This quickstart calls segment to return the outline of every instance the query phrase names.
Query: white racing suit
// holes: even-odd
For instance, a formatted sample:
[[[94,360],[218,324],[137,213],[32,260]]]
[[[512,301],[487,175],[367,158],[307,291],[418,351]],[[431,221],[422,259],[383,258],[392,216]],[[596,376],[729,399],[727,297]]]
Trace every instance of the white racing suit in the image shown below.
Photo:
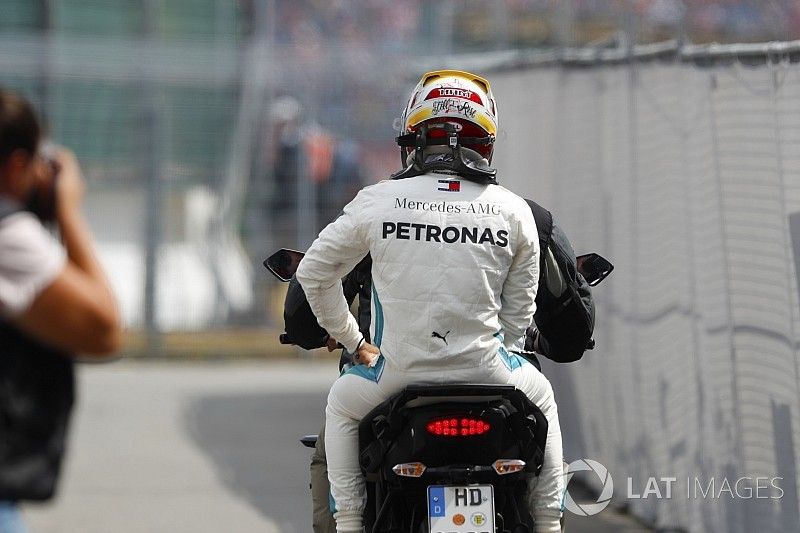
[[[549,382],[533,365],[507,351],[524,335],[533,318],[538,277],[539,245],[535,223],[529,207],[521,198],[499,185],[481,185],[454,177],[428,174],[400,180],[386,180],[362,190],[345,208],[342,215],[322,231],[301,262],[296,275],[321,326],[353,353],[363,338],[345,300],[340,280],[369,252],[372,256],[372,340],[382,353],[373,367],[358,365],[336,380],[327,399],[325,436],[331,492],[336,506],[337,532],[361,531],[361,515],[366,501],[364,480],[358,465],[358,422],[375,406],[411,383],[437,384],[451,382],[514,384],[538,406],[550,422],[542,472],[529,493],[537,532],[560,532],[561,500],[564,491],[561,437],[557,409]]]

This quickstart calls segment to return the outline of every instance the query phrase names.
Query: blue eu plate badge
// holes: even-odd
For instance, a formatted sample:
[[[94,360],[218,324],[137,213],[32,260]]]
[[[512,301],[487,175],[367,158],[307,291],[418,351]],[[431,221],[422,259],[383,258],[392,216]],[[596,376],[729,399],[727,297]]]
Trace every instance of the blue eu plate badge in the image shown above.
[[[445,486],[428,486],[428,516],[430,533],[494,533],[494,509],[493,486],[489,485]]]

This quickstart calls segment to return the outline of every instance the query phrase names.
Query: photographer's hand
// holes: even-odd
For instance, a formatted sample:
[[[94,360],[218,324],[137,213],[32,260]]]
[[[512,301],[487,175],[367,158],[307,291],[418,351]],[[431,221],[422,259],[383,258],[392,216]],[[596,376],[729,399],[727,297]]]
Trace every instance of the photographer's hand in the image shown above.
[[[64,148],[60,148],[57,152],[55,158],[55,162],[59,170],[59,175],[57,185],[57,199],[58,209],[57,214],[59,218],[70,213],[79,213],[82,206],[83,200],[85,193],[85,185],[80,167],[74,154],[70,151]]]

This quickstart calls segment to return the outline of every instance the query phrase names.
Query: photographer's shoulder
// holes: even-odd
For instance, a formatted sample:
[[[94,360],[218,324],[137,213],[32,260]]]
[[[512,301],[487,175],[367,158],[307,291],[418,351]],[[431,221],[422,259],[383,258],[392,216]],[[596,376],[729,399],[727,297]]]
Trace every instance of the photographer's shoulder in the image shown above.
[[[23,313],[31,306],[37,295],[59,275],[66,263],[66,255],[64,249],[46,229],[35,215],[27,211],[21,209],[0,218],[0,311],[12,317]]]

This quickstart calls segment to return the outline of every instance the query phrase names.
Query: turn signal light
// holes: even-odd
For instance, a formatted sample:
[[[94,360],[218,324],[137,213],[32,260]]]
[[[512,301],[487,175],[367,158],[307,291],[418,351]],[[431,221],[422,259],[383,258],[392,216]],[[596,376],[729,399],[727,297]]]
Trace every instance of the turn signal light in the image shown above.
[[[409,477],[420,478],[426,469],[426,467],[424,464],[417,462],[412,463],[404,463],[395,465],[392,469],[395,474],[399,476]]]
[[[428,433],[439,436],[465,436],[482,435],[486,433],[490,430],[490,425],[482,420],[473,418],[459,418],[452,417],[448,418],[436,419],[428,422],[426,426]]]
[[[525,461],[517,459],[500,459],[491,464],[498,475],[502,475],[514,473],[521,471],[525,468],[526,464]]]

